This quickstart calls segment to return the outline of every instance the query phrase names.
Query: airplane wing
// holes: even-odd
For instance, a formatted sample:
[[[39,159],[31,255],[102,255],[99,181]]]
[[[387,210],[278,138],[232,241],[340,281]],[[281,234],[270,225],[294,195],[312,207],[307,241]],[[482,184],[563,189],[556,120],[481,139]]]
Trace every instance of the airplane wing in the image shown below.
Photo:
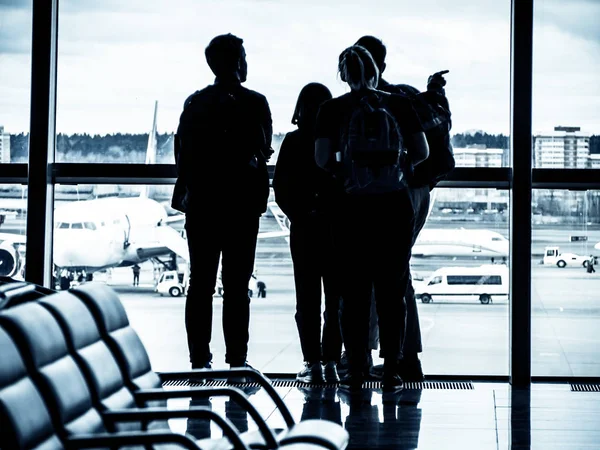
[[[273,215],[282,231],[279,232],[269,232],[273,234],[278,233],[277,236],[284,236],[289,243],[289,235],[290,231],[289,224],[289,220],[285,214],[277,204],[276,202],[268,202],[267,206]],[[266,237],[277,237],[275,236],[263,236]],[[267,232],[263,234],[268,234]],[[259,233],[259,238],[261,237]]]

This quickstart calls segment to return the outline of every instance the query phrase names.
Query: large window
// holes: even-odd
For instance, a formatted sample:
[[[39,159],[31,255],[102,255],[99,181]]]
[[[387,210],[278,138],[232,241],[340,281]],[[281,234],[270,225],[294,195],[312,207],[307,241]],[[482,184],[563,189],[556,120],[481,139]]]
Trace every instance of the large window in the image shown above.
[[[339,53],[365,33],[380,36],[388,48],[387,67],[383,76],[392,83],[406,83],[424,91],[429,74],[449,68],[447,89],[453,112],[454,144],[458,166],[499,167],[508,165],[510,1],[465,2],[464,8],[457,8],[454,1],[438,2],[382,1],[367,6],[356,2],[265,2],[159,1],[141,4],[137,2],[108,2],[91,6],[71,0],[60,2],[59,57],[58,62],[57,161],[129,163],[146,161],[148,135],[152,130],[154,105],[158,101],[156,157],[150,161],[173,163],[171,134],[175,131],[184,101],[191,93],[213,82],[214,77],[204,59],[204,49],[213,37],[230,31],[244,39],[248,57],[249,73],[246,86],[266,95],[273,113],[275,150],[287,131],[294,129],[291,120],[296,99],[302,87],[312,81],[324,83],[336,96],[344,93],[348,87],[336,76]]]
[[[600,131],[597,126],[600,107],[600,86],[597,79],[600,68],[600,45],[597,19],[600,14],[600,3],[592,1],[535,0],[534,42],[534,71],[533,98],[534,168],[573,169],[600,168]]]
[[[600,191],[534,190],[536,209],[533,218],[532,277],[532,292],[533,354],[532,367],[534,375],[555,376],[597,376],[600,372],[600,364],[598,360],[598,345],[600,334],[597,324],[600,319],[600,279],[597,272],[600,253]]]
[[[173,164],[173,137],[185,98],[214,81],[204,57],[204,48],[215,35],[231,32],[243,38],[249,65],[248,87],[264,93],[273,115],[275,164],[284,135],[295,128],[290,121],[299,91],[313,80],[327,85],[335,97],[348,90],[337,74],[338,53],[367,33],[381,37],[389,50],[384,79],[425,89],[428,74],[449,68],[447,91],[453,115],[452,139],[458,170],[434,192],[430,217],[413,251],[411,269],[419,297],[418,306],[423,337],[423,367],[428,374],[509,375],[509,342],[518,360],[527,351],[529,308],[519,309],[528,299],[522,286],[510,286],[509,225],[513,236],[524,238],[532,225],[532,363],[534,375],[578,376],[600,374],[595,358],[595,273],[586,272],[597,256],[598,178],[593,169],[600,168],[597,115],[600,108],[598,27],[599,3],[590,1],[536,0],[534,13],[532,154],[534,188],[531,218],[515,202],[520,217],[511,217],[509,194],[529,184],[516,157],[513,171],[508,149],[510,120],[525,110],[515,123],[514,155],[529,154],[528,78],[520,68],[528,69],[527,10],[511,22],[511,13],[528,6],[516,1],[381,1],[366,6],[359,2],[254,2],[246,0],[219,2],[180,0],[173,2],[60,2],[57,68],[56,163],[48,171],[56,187],[54,227],[53,284],[59,289],[92,280],[115,286],[158,371],[189,368],[184,322],[184,298],[187,264],[181,248],[173,251],[173,242],[185,243],[182,217],[168,207],[175,173]],[[253,281],[249,360],[259,369],[269,372],[297,372],[302,358],[294,319],[295,297],[289,242],[282,236],[259,240]],[[10,136],[12,162],[27,162],[31,3],[17,1],[15,6],[0,5],[0,122]],[[24,231],[24,209],[13,209],[26,201],[25,172],[5,171],[0,175],[2,231],[11,232],[10,251],[22,256],[24,246],[13,244]],[[220,281],[216,281],[213,342],[215,366],[223,364],[224,346],[220,320]],[[261,219],[260,231],[282,231],[290,224],[273,203]],[[155,239],[155,244],[131,253],[136,236]],[[510,104],[511,67],[519,94]],[[523,34],[513,33],[515,58],[511,66],[511,24]],[[153,220],[132,219],[138,206]],[[159,234],[171,235],[170,246],[160,246]],[[527,361],[512,360],[512,367],[526,368]],[[140,265],[139,286],[131,267]],[[92,250],[81,259],[82,249]]]
[[[0,2],[0,163],[26,163],[28,156],[28,141],[31,79],[31,44],[32,10],[31,1],[20,1],[16,2]]]

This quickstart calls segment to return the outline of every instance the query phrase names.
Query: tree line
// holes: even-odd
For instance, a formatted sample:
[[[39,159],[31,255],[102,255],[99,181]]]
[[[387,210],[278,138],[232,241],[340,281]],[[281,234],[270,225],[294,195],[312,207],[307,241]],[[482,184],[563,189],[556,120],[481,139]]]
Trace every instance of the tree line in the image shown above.
[[[70,135],[59,133],[57,137],[57,162],[74,161],[104,162],[117,161],[137,163],[144,163],[149,133],[136,134],[120,133],[103,135],[77,134]],[[483,132],[475,133],[457,133],[452,136],[452,145],[457,148],[463,148],[474,145],[483,145],[488,148],[509,148],[509,137],[502,134],[490,134]],[[157,163],[173,163],[173,133],[157,133]],[[28,133],[10,135],[11,155],[12,162],[27,162],[28,154]],[[590,153],[600,153],[600,136],[594,134],[590,139]],[[278,133],[273,136],[274,145],[282,141],[284,134]]]

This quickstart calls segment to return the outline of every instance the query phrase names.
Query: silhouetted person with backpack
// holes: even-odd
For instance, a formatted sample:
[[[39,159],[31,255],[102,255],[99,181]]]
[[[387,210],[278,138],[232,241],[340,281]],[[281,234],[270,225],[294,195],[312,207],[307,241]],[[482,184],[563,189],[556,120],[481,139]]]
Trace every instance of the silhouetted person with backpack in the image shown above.
[[[440,180],[444,178],[454,167],[455,163],[450,139],[451,117],[449,106],[444,89],[446,82],[443,76],[446,71],[439,72],[429,77],[426,91],[421,93],[414,87],[405,84],[393,85],[381,77],[386,67],[385,61],[387,50],[382,41],[374,36],[367,35],[360,38],[357,43],[369,51],[378,67],[380,76],[378,86],[380,90],[405,96],[411,101],[425,132],[429,148],[429,158],[415,168],[408,182],[410,195],[415,214],[413,245],[426,221],[430,204],[430,192]],[[406,381],[422,381],[424,377],[418,353],[422,352],[422,341],[416,301],[409,270],[409,278],[406,295],[406,314],[405,335],[403,343],[402,358],[399,363],[399,374]],[[376,328],[377,317],[371,317],[372,329]],[[380,372],[381,367],[376,367],[375,374]],[[398,321],[405,321],[401,316]],[[385,357],[385,351],[381,355]]]
[[[242,87],[248,73],[243,40],[230,33],[213,38],[205,50],[206,60],[216,77],[214,83],[192,94],[185,102],[177,132],[176,160],[179,180],[184,188],[174,193],[173,204],[185,209],[187,241],[190,255],[190,283],[186,303],[185,317],[192,368],[210,368],[212,359],[210,348],[212,325],[212,304],[220,256],[222,255],[223,311],[223,331],[226,348],[225,361],[232,367],[247,367],[250,302],[248,295],[248,284],[253,271],[260,215],[266,211],[269,188],[267,162],[271,155],[272,121],[268,102],[262,94]]]
[[[345,190],[336,207],[337,215],[334,227],[335,246],[338,252],[342,298],[342,328],[349,365],[348,374],[341,381],[341,388],[360,389],[366,374],[367,354],[371,293],[374,288],[378,311],[381,347],[386,351],[382,388],[387,391],[401,390],[402,382],[397,367],[404,331],[396,318],[405,316],[404,303],[414,217],[406,183],[406,173],[428,157],[427,142],[418,119],[410,103],[405,97],[376,90],[380,72],[369,52],[363,47],[354,45],[340,53],[338,65],[341,79],[350,85],[351,92],[326,102],[320,107],[316,129],[315,156],[317,164],[323,169],[333,171]]]
[[[290,249],[293,262],[296,299],[296,321],[305,365],[297,375],[297,380],[305,383],[338,382],[337,365],[340,359],[342,342],[339,320],[340,293],[335,273],[337,263],[333,260],[332,223],[332,204],[340,191],[332,175],[319,168],[315,162],[315,124],[319,107],[323,102],[332,98],[331,91],[321,83],[308,83],[301,91],[298,97],[292,121],[299,129],[287,133],[282,143],[275,170],[273,181],[275,200],[290,221]],[[322,326],[321,314],[322,292],[325,302]]]

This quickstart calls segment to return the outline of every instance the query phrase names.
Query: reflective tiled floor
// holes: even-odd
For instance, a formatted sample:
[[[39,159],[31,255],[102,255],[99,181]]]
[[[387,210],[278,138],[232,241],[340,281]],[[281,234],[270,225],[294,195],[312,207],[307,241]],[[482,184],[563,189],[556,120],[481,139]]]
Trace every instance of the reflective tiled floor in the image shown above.
[[[519,449],[523,448],[548,449],[600,449],[600,392],[571,392],[569,384],[533,384],[531,391],[514,390],[508,384],[494,383],[473,383],[473,390],[429,389],[407,389],[395,395],[384,394],[378,389],[366,389],[352,395],[337,388],[277,388],[278,393],[284,398],[296,421],[317,418],[334,421],[342,425],[350,434],[350,449]],[[256,429],[256,426],[243,410],[225,398],[214,397],[209,400],[194,400],[191,404],[209,406],[215,411],[226,416],[242,431]],[[284,427],[284,422],[266,393],[259,388],[245,388],[250,400],[273,428]],[[198,438],[221,437],[219,428],[204,421],[182,420],[171,421],[172,430],[188,433]],[[169,407],[189,407],[190,400],[172,400]]]

